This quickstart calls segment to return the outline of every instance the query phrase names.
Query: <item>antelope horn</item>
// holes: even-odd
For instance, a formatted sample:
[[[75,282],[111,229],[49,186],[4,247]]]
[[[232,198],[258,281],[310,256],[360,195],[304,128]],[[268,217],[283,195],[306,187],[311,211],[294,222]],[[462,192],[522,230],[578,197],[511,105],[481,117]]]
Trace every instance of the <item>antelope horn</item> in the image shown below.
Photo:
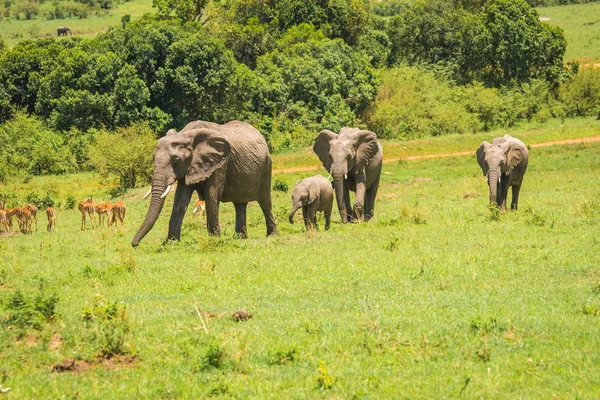
[[[160,197],[161,199],[166,197],[170,191],[171,187],[171,185],[168,185],[165,191]]]
[[[151,194],[152,188],[151,186],[150,188],[147,192],[143,197],[143,199],[145,199]]]

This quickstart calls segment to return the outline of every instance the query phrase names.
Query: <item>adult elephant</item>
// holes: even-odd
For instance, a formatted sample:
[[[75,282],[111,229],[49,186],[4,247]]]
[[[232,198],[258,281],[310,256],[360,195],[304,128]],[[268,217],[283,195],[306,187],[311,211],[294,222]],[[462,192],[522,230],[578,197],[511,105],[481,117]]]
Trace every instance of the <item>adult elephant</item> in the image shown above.
[[[271,162],[266,141],[258,130],[245,122],[233,121],[223,125],[201,121],[190,122],[179,132],[173,129],[169,130],[166,136],[159,139],[154,155],[154,172],[152,177],[151,200],[145,219],[132,241],[132,246],[137,246],[142,238],[151,230],[159,215],[164,204],[164,199],[173,183],[177,182],[177,188],[169,224],[167,240],[180,239],[182,221],[193,192],[197,192],[200,198],[205,200],[208,232],[213,235],[220,235],[219,218],[219,202],[233,202],[236,210],[236,232],[246,238],[246,210],[248,202],[257,200],[265,217],[268,235],[277,234],[276,223],[272,212],[271,197]]]
[[[313,148],[323,165],[333,178],[336,200],[341,218],[344,223],[363,219],[368,220],[374,216],[374,204],[377,192],[382,168],[383,152],[375,134],[370,131],[345,127],[337,134],[329,130],[322,130],[315,140]],[[350,202],[349,191],[354,191],[356,195],[353,209],[350,208]]]
[[[509,187],[512,187],[512,192],[511,209],[516,210],[518,207],[518,202],[520,190],[525,172],[528,164],[528,150],[525,144],[518,139],[507,134],[503,137],[497,137],[490,143],[486,141],[482,142],[476,152],[477,160],[487,181],[489,188],[490,203],[494,203],[502,208],[506,208],[506,200]]]
[[[68,34],[72,35],[72,33],[69,27],[65,26],[59,26],[57,29],[57,35],[60,36],[67,36]]]

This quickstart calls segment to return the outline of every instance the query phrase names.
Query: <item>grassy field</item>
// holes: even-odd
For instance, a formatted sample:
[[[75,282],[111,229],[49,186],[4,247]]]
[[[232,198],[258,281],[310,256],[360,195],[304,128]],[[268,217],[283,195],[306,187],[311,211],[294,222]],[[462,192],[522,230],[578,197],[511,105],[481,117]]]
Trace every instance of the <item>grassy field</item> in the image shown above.
[[[553,26],[557,26],[563,29],[567,40],[567,48],[565,56],[565,60],[582,59],[589,61],[600,60],[600,3],[597,2],[593,3],[570,5],[553,7],[543,7],[537,8],[540,17],[545,19],[550,18],[544,21]]]
[[[69,26],[74,36],[87,37],[94,36],[98,33],[106,30],[111,26],[120,25],[122,17],[127,14],[131,15],[132,20],[141,17],[144,13],[153,12],[152,5],[152,0],[132,0],[120,4],[109,12],[106,16],[100,16],[92,15],[85,19],[71,18],[48,20],[44,19],[41,12],[36,19],[27,20],[23,19],[19,20],[12,18],[3,18],[0,22],[0,36],[10,48],[20,41],[26,39],[50,37],[57,37],[56,30],[58,26]],[[47,7],[52,7],[52,3],[46,3],[40,6],[40,11]],[[63,39],[63,37],[57,39]]]
[[[79,231],[79,211],[58,210],[56,233],[39,232],[26,236],[0,237],[0,386],[13,388],[3,396],[9,399],[38,398],[401,398],[596,398],[600,396],[600,270],[600,189],[596,183],[600,168],[600,143],[532,148],[518,212],[489,211],[487,207],[487,187],[473,156],[385,163],[374,221],[362,224],[342,225],[337,214],[329,232],[305,232],[301,223],[287,224],[285,215],[290,205],[289,193],[272,192],[281,236],[266,239],[263,219],[257,206],[249,207],[249,240],[235,240],[233,206],[225,203],[221,210],[222,237],[213,239],[188,215],[180,242],[160,246],[166,234],[170,204],[139,248],[133,250],[129,244],[145,213],[144,189],[131,190],[124,199],[129,208],[125,227]],[[68,194],[106,199],[105,191],[92,173],[72,176],[36,178],[27,184],[4,187],[20,194],[52,188],[63,203]],[[445,149],[456,137],[425,140],[421,147]],[[280,173],[276,178],[290,185],[310,173]],[[536,133],[513,132],[527,143],[542,141]],[[253,317],[239,322],[230,317],[236,310],[244,310]],[[563,138],[580,134],[575,127],[563,133]],[[600,122],[585,121],[599,134]],[[462,150],[475,149],[465,140]]]

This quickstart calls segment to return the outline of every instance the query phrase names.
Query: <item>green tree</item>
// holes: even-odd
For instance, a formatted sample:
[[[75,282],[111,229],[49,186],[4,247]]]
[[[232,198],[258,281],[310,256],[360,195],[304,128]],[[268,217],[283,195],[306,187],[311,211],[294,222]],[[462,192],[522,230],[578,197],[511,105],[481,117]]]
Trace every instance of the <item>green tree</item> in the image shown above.
[[[175,17],[185,21],[196,21],[200,19],[209,0],[153,0],[152,6],[157,8],[159,16],[163,18],[169,18],[175,16]]]
[[[89,149],[90,162],[98,171],[101,177],[110,182],[116,182],[122,189],[134,188],[141,180],[144,184],[149,181],[152,173],[153,163],[153,154],[156,143],[156,136],[147,124],[142,123],[123,128],[118,128],[115,133],[102,130],[96,133],[95,142]]]

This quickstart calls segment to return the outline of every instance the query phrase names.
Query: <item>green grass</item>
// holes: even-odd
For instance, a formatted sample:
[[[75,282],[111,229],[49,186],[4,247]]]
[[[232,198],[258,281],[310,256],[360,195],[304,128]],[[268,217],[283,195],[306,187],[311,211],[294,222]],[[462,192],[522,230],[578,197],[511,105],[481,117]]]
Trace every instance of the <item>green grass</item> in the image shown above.
[[[594,2],[595,3],[536,8],[541,18],[550,18],[547,23],[553,26],[557,26],[563,29],[567,40],[567,48],[565,56],[565,60],[582,59],[600,60],[600,3]]]
[[[105,16],[92,15],[85,19],[71,18],[47,20],[42,16],[42,12],[34,19],[29,20],[9,18],[3,18],[0,22],[0,36],[10,48],[20,41],[26,39],[50,37],[54,37],[58,40],[64,39],[64,37],[58,38],[56,30],[58,26],[69,26],[72,32],[74,37],[89,37],[94,36],[98,33],[106,30],[111,26],[120,25],[122,16],[130,13],[132,21],[149,12],[153,12],[152,5],[152,0],[132,0],[120,4]],[[51,3],[45,3],[40,6],[40,11],[47,7],[52,7]]]
[[[364,224],[343,225],[336,214],[330,232],[305,233],[301,223],[287,224],[285,215],[290,205],[289,193],[272,192],[281,235],[267,240],[259,207],[249,206],[249,240],[235,240],[233,205],[224,203],[221,210],[222,237],[210,238],[199,224],[186,217],[181,242],[163,246],[170,208],[168,203],[155,228],[136,250],[128,245],[145,213],[144,189],[131,190],[125,198],[128,210],[125,229],[79,230],[79,211],[58,210],[57,232],[0,238],[0,385],[13,388],[5,398],[190,398],[215,397],[258,398],[551,398],[597,398],[600,394],[600,335],[600,289],[599,255],[600,189],[596,183],[600,168],[600,143],[532,149],[518,212],[491,213],[487,208],[487,188],[473,156],[385,164],[374,220]],[[7,187],[22,196],[33,190],[55,187],[58,199],[93,194],[97,201],[106,197],[94,174],[37,178],[26,184]],[[70,359],[87,360],[89,369],[78,372],[49,372],[52,365]],[[25,320],[37,308],[45,312],[41,329],[6,322],[14,314]],[[111,364],[99,355],[108,350],[138,357],[132,365]],[[26,301],[19,314],[6,303],[19,290]],[[253,316],[248,321],[234,322],[230,315],[241,308]],[[310,172],[277,175],[290,185]],[[54,292],[59,297],[54,309],[45,306]],[[563,135],[579,134],[574,128]],[[449,140],[441,137],[424,143]]]

